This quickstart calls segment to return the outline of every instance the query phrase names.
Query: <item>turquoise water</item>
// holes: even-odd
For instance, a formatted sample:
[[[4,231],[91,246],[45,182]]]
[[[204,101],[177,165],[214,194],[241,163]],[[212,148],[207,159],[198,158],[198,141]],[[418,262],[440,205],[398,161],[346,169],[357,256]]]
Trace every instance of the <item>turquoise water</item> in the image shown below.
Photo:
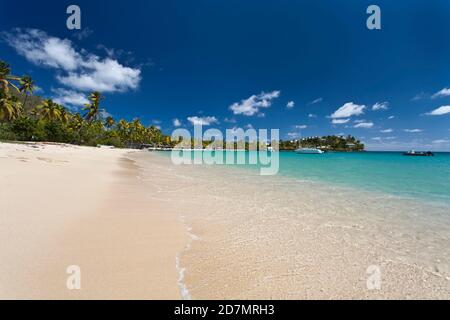
[[[319,155],[298,154],[294,152],[279,152],[280,164],[279,175],[291,177],[297,179],[330,183],[336,185],[361,189],[369,191],[378,191],[397,196],[442,202],[450,205],[450,153],[436,153],[434,157],[409,157],[397,152],[334,153],[327,153]],[[241,167],[252,169],[259,169],[254,165],[246,165]],[[169,151],[166,155],[171,156]]]
[[[290,152],[280,152],[280,174],[297,178],[334,183],[335,184],[383,192],[398,196],[419,198],[434,201],[442,201],[450,204],[450,153],[436,153],[434,157],[414,157],[404,156],[400,153],[392,152],[339,153],[328,153],[320,155],[303,155]]]

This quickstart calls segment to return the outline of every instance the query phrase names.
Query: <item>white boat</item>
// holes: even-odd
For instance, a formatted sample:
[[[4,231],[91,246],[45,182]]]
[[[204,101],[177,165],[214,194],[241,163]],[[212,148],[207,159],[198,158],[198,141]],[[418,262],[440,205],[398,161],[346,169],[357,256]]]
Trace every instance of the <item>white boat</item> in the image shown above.
[[[303,154],[322,154],[325,152],[321,150],[316,148],[300,148],[296,150],[296,153]]]

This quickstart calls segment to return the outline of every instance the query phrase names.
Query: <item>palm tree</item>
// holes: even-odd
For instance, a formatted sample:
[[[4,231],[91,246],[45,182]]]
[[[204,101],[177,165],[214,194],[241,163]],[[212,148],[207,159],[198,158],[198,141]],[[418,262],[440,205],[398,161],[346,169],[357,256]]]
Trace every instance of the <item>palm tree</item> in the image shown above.
[[[79,130],[82,128],[84,120],[82,116],[78,113],[75,114],[75,115],[71,117],[70,126],[71,127],[75,130]]]
[[[144,137],[145,127],[141,124],[140,120],[136,118],[137,119],[134,119],[130,126],[131,132],[131,140],[134,142],[142,142]]]
[[[9,90],[9,87],[13,87],[15,89],[19,92],[19,88],[11,81],[20,81],[20,78],[16,76],[11,75],[10,72],[10,68],[8,64],[3,61],[0,61],[0,87],[3,93],[7,94]]]
[[[170,147],[172,143],[171,138],[170,136],[164,136],[164,142],[166,147]]]
[[[16,119],[20,116],[22,112],[22,108],[21,104],[16,97],[4,94],[0,94],[0,120],[12,120]]]
[[[11,87],[19,91],[20,91],[18,87],[12,81],[20,81],[20,78],[10,74],[10,68],[8,64],[3,61],[0,61],[0,120],[12,120],[17,118],[21,115],[22,111],[22,106],[16,97],[9,95],[9,88]]]
[[[148,130],[149,132],[151,141],[155,143],[160,143],[162,141],[162,137],[161,132],[159,129],[154,126],[151,126]]]
[[[20,79],[20,86],[19,88],[20,92],[24,93],[25,95],[23,106],[26,107],[26,103],[28,98],[28,95],[33,93],[35,86],[34,82],[30,76],[26,75]]]
[[[115,123],[115,119],[114,121],[113,117],[109,116],[105,119],[105,124],[104,122],[105,127],[109,129],[113,127]]]
[[[155,136],[157,132],[157,128],[156,127],[152,125],[153,126],[148,127],[148,132],[149,134],[151,139],[153,139]]]
[[[89,122],[91,122],[98,119],[100,111],[99,107],[100,101],[102,97],[101,93],[97,91],[91,93],[88,97],[90,101],[90,103],[85,105],[85,107],[83,110],[87,111],[85,115],[84,114],[85,119]]]
[[[118,122],[117,128],[118,126],[119,131],[124,131],[128,129],[129,125],[126,120],[122,119]]]
[[[117,126],[116,126],[119,136],[121,139],[124,142],[128,140],[129,129],[129,125],[127,121],[123,119],[121,119],[117,124]]]
[[[60,106],[55,103],[50,99],[46,99],[48,100],[44,100],[42,104],[38,106],[37,107],[39,114],[41,118],[48,121],[53,120],[61,120],[61,110]]]
[[[60,120],[65,124],[67,124],[69,122],[70,118],[70,114],[64,106],[60,105],[56,105],[56,106],[59,110],[60,114]]]

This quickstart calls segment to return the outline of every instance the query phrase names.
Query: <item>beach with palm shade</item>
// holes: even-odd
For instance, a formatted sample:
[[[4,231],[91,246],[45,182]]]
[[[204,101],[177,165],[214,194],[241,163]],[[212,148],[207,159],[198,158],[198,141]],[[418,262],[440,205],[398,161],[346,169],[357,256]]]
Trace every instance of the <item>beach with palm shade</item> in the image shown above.
[[[170,153],[149,152],[145,149],[169,149],[178,144],[153,124],[145,126],[140,119],[116,119],[107,113],[108,98],[98,91],[88,92],[83,109],[72,110],[55,100],[34,95],[35,80],[26,75],[15,76],[6,62],[0,62],[0,258],[3,262],[0,267],[0,298],[72,299],[355,299],[450,298],[449,240],[450,234],[448,180],[444,174],[450,172],[450,156],[445,153],[435,155],[435,166],[429,166],[431,158],[418,160],[395,153],[365,153],[363,144],[356,137],[314,137],[303,140],[304,147],[316,147],[318,143],[331,143],[327,153],[318,155],[301,155],[295,152],[279,152],[281,168],[278,175],[267,177],[259,175],[256,166],[177,166],[171,160]],[[71,265],[81,269],[81,290],[70,290],[66,283]],[[300,141],[279,141],[286,150],[295,151]],[[205,148],[212,141],[200,141]]]
[[[138,118],[130,122],[121,119],[117,122],[110,116],[102,117],[102,93],[95,91],[87,95],[88,102],[81,112],[74,112],[51,99],[34,96],[35,82],[29,75],[15,76],[6,62],[0,61],[0,102],[1,222],[0,256],[2,261],[10,261],[1,267],[0,298],[144,298],[178,299],[180,295],[176,280],[178,276],[174,263],[175,256],[183,245],[186,235],[175,214],[168,215],[163,203],[148,200],[146,187],[136,177],[140,175],[134,162],[125,156],[130,150],[99,149],[81,146],[106,145],[123,148],[144,143],[158,144],[170,141],[154,126],[144,127]],[[99,282],[91,283],[92,291],[87,295],[75,295],[65,286],[66,268],[74,263],[83,264],[86,268],[88,277],[95,277]],[[147,215],[150,207],[159,208],[153,214]],[[120,256],[116,254],[115,249],[123,252]],[[24,141],[18,145],[10,141]],[[140,254],[151,249],[151,254]],[[103,235],[98,230],[105,227]],[[98,260],[103,261],[102,266],[98,265]],[[34,212],[30,220],[29,212]],[[108,212],[107,216],[103,216],[102,212]],[[130,293],[129,286],[135,288]]]

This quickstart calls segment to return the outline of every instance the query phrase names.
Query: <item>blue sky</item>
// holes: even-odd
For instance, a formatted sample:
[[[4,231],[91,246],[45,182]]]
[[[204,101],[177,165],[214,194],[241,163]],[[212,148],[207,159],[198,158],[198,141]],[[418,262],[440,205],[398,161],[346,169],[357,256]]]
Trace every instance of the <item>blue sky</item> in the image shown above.
[[[405,149],[450,150],[450,106],[450,64],[450,2],[425,0],[397,1],[344,1],[320,0],[313,1],[273,0],[248,1],[228,0],[185,0],[147,1],[76,1],[82,12],[82,31],[71,31],[66,28],[66,8],[73,2],[59,1],[10,1],[3,4],[0,13],[1,27],[0,58],[10,63],[15,74],[30,74],[40,87],[39,94],[53,98],[74,108],[83,103],[86,92],[98,88],[106,94],[102,105],[117,119],[139,117],[146,125],[155,124],[168,134],[178,125],[189,128],[194,121],[222,129],[235,127],[279,128],[283,139],[301,136],[336,134],[351,134],[361,138],[371,150],[401,150]],[[381,7],[382,30],[366,29],[366,9],[371,3]]]

